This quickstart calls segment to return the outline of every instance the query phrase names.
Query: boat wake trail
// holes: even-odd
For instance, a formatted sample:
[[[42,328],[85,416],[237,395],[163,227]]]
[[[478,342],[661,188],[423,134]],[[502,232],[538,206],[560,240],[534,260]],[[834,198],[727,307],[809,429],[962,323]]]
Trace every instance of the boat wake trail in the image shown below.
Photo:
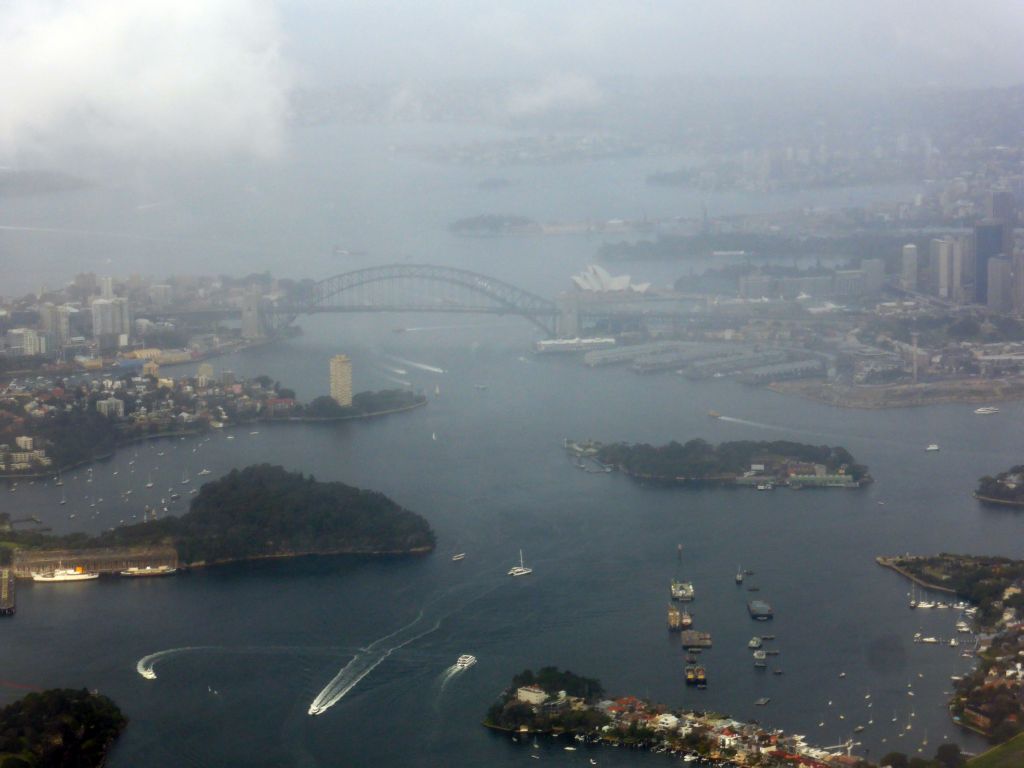
[[[426,364],[400,358],[396,356],[389,356],[393,361],[421,370],[438,374],[444,374],[445,370],[444,369]]]
[[[505,581],[495,581],[467,599],[453,605],[451,601],[459,601],[466,590],[464,585],[452,588],[430,601],[412,622],[358,650],[353,657],[317,695],[309,706],[308,714],[312,716],[320,715],[339,701],[394,652],[438,630],[445,619],[499,589]],[[426,608],[435,608],[438,602],[446,602],[448,607],[434,618],[427,615]],[[453,666],[444,673],[444,682],[460,670]]]
[[[327,654],[334,655],[341,651],[351,650],[337,647],[302,647],[280,646],[240,647],[214,646],[189,646],[164,650],[150,654],[139,659],[136,664],[136,671],[141,677],[151,680],[157,678],[155,667],[157,663],[172,656],[186,653],[199,651],[238,654],[277,654],[284,653]]]
[[[188,652],[204,650],[217,650],[218,648],[214,646],[192,646],[169,649],[150,654],[139,659],[136,665],[136,670],[143,678],[152,680],[157,678],[155,667],[156,663],[170,656]]]
[[[435,631],[440,627],[442,619],[438,618],[429,628],[423,629],[425,614],[421,611],[415,620],[395,632],[376,641],[355,655],[321,691],[309,706],[308,714],[312,716],[321,714],[338,702],[361,681],[389,657],[392,653],[421,638]]]

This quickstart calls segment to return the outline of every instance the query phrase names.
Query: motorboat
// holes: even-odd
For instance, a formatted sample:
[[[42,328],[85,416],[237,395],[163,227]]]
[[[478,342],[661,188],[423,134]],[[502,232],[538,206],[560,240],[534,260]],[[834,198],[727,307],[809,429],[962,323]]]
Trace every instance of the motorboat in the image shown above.
[[[926,452],[938,452],[940,449],[939,445],[935,443],[931,443],[925,448]]]
[[[457,553],[452,555],[451,558],[452,561],[461,561],[466,557],[466,553]]]
[[[983,406],[974,410],[975,415],[991,415],[999,412],[999,408],[992,406]]]

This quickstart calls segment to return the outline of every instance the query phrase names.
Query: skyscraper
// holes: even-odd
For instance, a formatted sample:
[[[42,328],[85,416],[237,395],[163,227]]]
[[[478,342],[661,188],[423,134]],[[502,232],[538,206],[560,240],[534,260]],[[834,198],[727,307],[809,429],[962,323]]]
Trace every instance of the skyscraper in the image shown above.
[[[330,396],[340,405],[346,407],[352,405],[352,369],[351,362],[347,356],[342,353],[331,358],[330,363]]]
[[[987,263],[987,281],[988,285],[987,300],[988,308],[994,312],[1006,313],[1011,311],[1013,302],[1013,286],[1011,260],[1005,257],[997,256],[989,259]]]
[[[917,246],[914,244],[905,244],[902,250],[901,275],[900,286],[904,291],[917,291],[918,256]]]
[[[975,274],[975,302],[979,304],[987,304],[988,298],[988,260],[1003,253],[1005,237],[1005,226],[1002,222],[993,220],[985,220],[975,225],[974,232]]]
[[[953,240],[946,238],[931,239],[929,250],[929,286],[932,294],[942,298],[949,298],[951,294],[953,263]]]

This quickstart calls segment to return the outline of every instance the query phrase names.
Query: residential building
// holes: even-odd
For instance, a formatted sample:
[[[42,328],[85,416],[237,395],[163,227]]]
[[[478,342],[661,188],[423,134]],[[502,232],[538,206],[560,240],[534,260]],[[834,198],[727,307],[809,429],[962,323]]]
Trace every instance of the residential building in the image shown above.
[[[124,415],[124,401],[118,398],[110,397],[103,400],[98,400],[96,403],[97,412],[104,416],[122,418]]]
[[[352,369],[351,362],[347,356],[342,353],[331,358],[330,363],[330,396],[341,406],[350,406],[352,402]]]

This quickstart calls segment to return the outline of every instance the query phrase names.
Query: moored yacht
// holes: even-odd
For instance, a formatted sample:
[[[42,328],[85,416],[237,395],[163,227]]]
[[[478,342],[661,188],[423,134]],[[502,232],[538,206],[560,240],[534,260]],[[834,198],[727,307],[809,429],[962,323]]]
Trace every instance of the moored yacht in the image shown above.
[[[523,560],[522,550],[520,550],[520,562],[518,566],[514,566],[508,571],[508,575],[517,577],[527,575],[532,573],[532,568],[526,567]]]

